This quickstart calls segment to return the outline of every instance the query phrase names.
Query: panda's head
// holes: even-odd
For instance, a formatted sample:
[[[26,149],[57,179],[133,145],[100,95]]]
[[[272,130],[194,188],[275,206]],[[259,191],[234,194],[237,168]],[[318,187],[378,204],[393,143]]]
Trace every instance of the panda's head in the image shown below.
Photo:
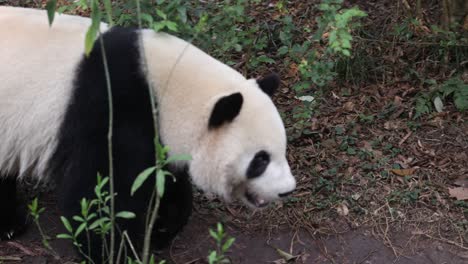
[[[203,190],[216,193],[229,201],[233,199],[240,199],[250,206],[255,208],[264,206],[290,193],[295,189],[296,183],[286,159],[286,135],[284,126],[280,116],[270,97],[279,86],[279,78],[274,73],[260,80],[251,79],[246,80],[233,92],[216,96],[210,104],[209,117],[206,123],[206,130],[192,156],[190,170],[194,183]]]

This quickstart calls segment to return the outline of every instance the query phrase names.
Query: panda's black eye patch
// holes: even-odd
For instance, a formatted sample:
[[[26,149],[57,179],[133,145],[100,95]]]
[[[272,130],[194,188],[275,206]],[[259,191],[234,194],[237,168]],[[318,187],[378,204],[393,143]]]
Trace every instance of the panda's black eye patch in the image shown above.
[[[268,166],[270,162],[270,156],[267,152],[262,150],[262,151],[257,152],[253,159],[251,161],[247,170],[247,177],[248,179],[252,179],[262,175]]]

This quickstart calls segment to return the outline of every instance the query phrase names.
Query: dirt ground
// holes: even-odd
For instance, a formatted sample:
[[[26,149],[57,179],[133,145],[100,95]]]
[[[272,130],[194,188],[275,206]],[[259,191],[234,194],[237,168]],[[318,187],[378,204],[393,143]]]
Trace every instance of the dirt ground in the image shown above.
[[[235,243],[231,248],[228,255],[232,263],[243,263],[247,264],[262,263],[375,263],[425,264],[430,263],[446,264],[468,263],[468,252],[459,248],[443,242],[418,236],[410,231],[392,233],[393,247],[389,247],[376,237],[373,230],[369,228],[357,228],[341,233],[324,235],[311,233],[305,229],[300,228],[295,230],[283,227],[273,230],[246,230],[236,223],[234,215],[226,218],[225,229],[227,234],[236,238]],[[170,247],[156,254],[162,259],[166,259],[168,263],[207,263],[206,258],[210,250],[214,248],[214,242],[207,232],[208,228],[213,228],[219,220],[211,211],[216,209],[205,209],[197,207],[188,225],[181,234],[177,236]],[[0,263],[19,263],[30,264],[79,263],[79,256],[70,243],[57,239],[51,239],[51,244],[58,256],[54,256],[42,246],[40,234],[35,226],[31,225],[23,235],[11,241],[0,242]],[[53,237],[57,234],[65,231],[60,223],[58,212],[51,194],[42,199],[47,202],[47,209],[41,220],[41,224],[47,236]],[[262,221],[257,217],[253,216],[251,221]],[[281,254],[278,249],[290,255]]]

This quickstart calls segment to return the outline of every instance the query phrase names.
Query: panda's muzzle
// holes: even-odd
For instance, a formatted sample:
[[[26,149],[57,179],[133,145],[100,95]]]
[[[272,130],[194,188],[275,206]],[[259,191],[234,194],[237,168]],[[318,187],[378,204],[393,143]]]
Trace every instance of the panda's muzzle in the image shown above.
[[[258,196],[247,191],[245,193],[245,197],[249,203],[250,203],[256,207],[258,207],[258,208],[267,206],[269,203],[263,199],[260,199]]]

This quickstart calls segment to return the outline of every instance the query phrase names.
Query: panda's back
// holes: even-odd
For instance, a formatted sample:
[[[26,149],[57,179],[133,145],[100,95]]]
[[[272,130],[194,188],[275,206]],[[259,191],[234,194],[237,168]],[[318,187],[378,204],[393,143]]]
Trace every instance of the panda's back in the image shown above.
[[[22,8],[6,7],[0,7],[0,62],[0,75],[2,82],[0,86],[0,171],[3,175],[10,173],[22,175],[33,167],[36,174],[42,174],[46,168],[48,160],[56,143],[56,134],[71,94],[72,84],[77,65],[82,58],[84,49],[84,36],[90,23],[90,19],[72,16],[56,14],[53,25],[49,28],[46,11]],[[108,28],[104,23],[101,30]]]

